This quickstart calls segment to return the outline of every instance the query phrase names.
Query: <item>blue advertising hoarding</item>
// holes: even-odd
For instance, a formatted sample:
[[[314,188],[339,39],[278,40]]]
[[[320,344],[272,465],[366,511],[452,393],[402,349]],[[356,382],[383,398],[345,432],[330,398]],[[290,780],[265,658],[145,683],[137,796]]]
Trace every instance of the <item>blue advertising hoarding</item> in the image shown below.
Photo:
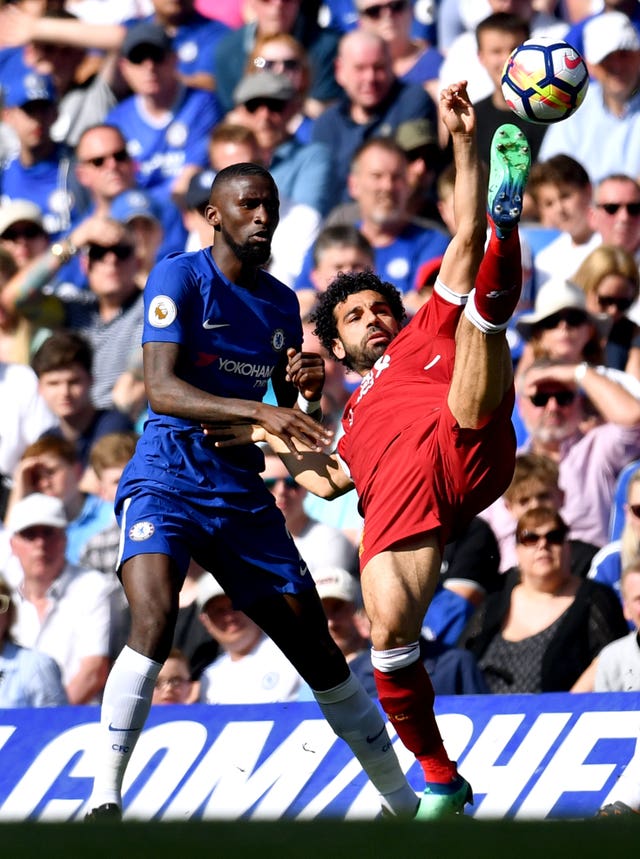
[[[154,706],[131,760],[124,784],[125,819],[158,820],[217,819],[368,819],[376,816],[379,808],[375,792],[345,744],[334,736],[314,702],[247,706]],[[640,693],[441,697],[436,703],[438,721],[448,752],[473,787],[476,802],[469,812],[479,819],[504,818],[527,819],[591,818],[602,804],[624,797],[640,783]],[[86,810],[96,764],[99,711],[94,706],[33,710],[0,710],[0,821],[19,820],[67,821],[81,819]],[[421,788],[422,774],[412,755],[395,739],[394,746],[416,792]]]

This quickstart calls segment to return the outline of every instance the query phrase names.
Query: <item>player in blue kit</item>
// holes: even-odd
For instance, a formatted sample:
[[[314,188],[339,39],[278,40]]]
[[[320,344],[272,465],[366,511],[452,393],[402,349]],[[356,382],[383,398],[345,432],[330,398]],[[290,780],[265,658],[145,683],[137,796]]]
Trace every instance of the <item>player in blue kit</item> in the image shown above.
[[[311,415],[317,411],[324,371],[321,357],[301,352],[302,330],[295,293],[261,269],[270,257],[271,240],[279,219],[278,191],[270,174],[260,166],[242,162],[217,173],[205,215],[213,230],[214,246],[197,252],[171,255],[154,267],[145,289],[144,368],[150,415],[137,449],[120,482],[115,506],[123,536],[118,570],[131,608],[131,634],[107,681],[102,704],[100,758],[87,818],[121,817],[121,786],[127,764],[147,717],[156,678],[171,647],[180,590],[191,557],[214,574],[232,600],[273,639],[314,691],[318,704],[336,734],[346,740],[380,794],[382,808],[393,815],[413,816],[419,800],[403,775],[378,708],[353,675],[331,637],[315,585],[260,474],[265,464],[262,452],[253,446],[219,452],[201,424],[257,424],[283,441],[292,452],[299,442],[320,450],[331,435]],[[280,406],[261,402],[270,379]]]

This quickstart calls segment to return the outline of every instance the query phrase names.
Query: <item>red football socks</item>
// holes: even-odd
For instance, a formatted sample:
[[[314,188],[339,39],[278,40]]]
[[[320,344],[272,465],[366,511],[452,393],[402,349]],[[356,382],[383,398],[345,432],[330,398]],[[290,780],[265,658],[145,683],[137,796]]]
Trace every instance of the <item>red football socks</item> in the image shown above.
[[[413,753],[422,766],[427,782],[447,783],[455,777],[457,772],[455,763],[449,761],[433,712],[434,694],[430,679],[422,663],[418,661],[407,667],[390,673],[385,673],[374,668],[374,675],[380,703],[405,747]]]
[[[486,322],[493,326],[500,326],[506,324],[513,314],[520,298],[522,283],[522,267],[519,237],[517,229],[510,231],[501,239],[497,237],[493,223],[488,219],[491,227],[489,243],[480,266],[475,285],[474,302],[478,315]]]

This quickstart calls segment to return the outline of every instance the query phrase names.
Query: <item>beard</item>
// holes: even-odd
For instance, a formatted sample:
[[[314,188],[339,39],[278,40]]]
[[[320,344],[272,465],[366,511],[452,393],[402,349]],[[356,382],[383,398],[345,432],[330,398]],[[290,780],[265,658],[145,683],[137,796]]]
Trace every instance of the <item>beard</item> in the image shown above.
[[[235,241],[221,224],[221,231],[226,243],[241,263],[253,266],[262,266],[269,261],[271,254],[271,241],[253,244],[248,241],[241,244]]]
[[[370,371],[376,362],[385,352],[389,344],[381,342],[371,345],[370,346],[366,340],[359,344],[348,348],[343,344],[343,348],[345,348],[345,355],[344,364],[349,368],[363,375]]]

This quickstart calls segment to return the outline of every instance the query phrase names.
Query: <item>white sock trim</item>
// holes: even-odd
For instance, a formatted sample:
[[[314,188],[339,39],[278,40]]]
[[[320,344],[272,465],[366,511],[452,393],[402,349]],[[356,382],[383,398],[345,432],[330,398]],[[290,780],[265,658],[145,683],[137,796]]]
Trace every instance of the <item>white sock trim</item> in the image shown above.
[[[408,645],[387,650],[379,650],[371,649],[371,660],[373,667],[383,673],[390,673],[397,670],[408,667],[416,662],[420,660],[420,651],[419,642],[417,641]]]
[[[455,292],[445,285],[438,277],[434,285],[434,292],[437,292],[440,297],[444,300],[455,305],[461,306],[466,304],[468,299],[468,294],[462,294]]]
[[[497,325],[489,322],[482,317],[477,309],[475,302],[475,289],[473,289],[469,295],[469,299],[464,308],[464,314],[469,321],[482,332],[486,334],[490,334],[499,333],[503,331],[508,327],[510,320],[504,323]]]

